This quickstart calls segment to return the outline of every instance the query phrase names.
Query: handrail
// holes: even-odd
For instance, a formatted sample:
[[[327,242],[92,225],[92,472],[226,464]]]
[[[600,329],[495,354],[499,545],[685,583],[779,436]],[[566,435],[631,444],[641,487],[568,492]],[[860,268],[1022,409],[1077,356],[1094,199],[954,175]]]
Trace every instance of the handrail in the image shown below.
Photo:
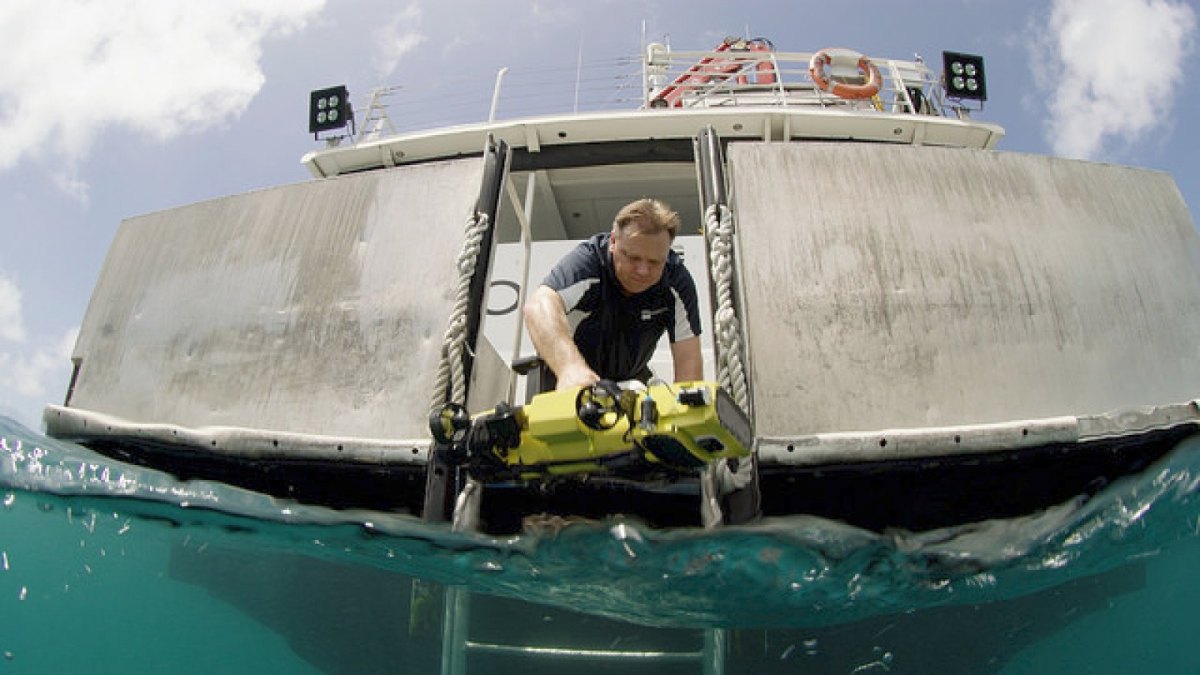
[[[952,116],[955,112],[944,105],[938,75],[922,62],[876,58],[870,59],[880,71],[883,80],[878,94],[869,99],[845,99],[821,90],[814,82],[808,67],[813,54],[807,52],[731,51],[727,48],[710,51],[671,51],[664,47],[648,51],[643,63],[648,89],[643,107],[654,108],[670,107],[781,106],[807,105],[827,108],[836,107],[870,111]],[[830,76],[839,82],[858,83],[864,78],[856,69],[835,64]]]

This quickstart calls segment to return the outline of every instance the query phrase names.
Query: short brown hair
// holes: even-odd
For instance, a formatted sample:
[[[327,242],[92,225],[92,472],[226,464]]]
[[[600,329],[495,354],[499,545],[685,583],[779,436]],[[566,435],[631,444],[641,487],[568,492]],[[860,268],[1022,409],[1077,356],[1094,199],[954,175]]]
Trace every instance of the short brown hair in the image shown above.
[[[665,203],[659,200],[650,198],[643,198],[625,205],[616,215],[613,225],[614,231],[623,232],[630,224],[636,224],[641,232],[645,234],[656,234],[662,231],[668,232],[672,241],[676,236],[680,223],[679,215]]]

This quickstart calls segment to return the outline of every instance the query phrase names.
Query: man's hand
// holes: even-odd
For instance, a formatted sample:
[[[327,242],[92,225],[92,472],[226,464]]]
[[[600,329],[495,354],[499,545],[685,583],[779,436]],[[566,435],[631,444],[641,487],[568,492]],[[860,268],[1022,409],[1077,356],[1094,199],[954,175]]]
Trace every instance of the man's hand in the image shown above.
[[[591,369],[585,365],[581,367],[573,366],[566,368],[562,374],[556,373],[557,380],[556,387],[559,390],[570,389],[582,386],[589,386],[596,383],[600,380],[599,376]]]
[[[527,330],[538,354],[554,373],[557,379],[556,389],[565,389],[596,383],[600,378],[588,365],[576,346],[570,334],[563,301],[556,291],[544,285],[536,289],[524,309],[524,319]]]

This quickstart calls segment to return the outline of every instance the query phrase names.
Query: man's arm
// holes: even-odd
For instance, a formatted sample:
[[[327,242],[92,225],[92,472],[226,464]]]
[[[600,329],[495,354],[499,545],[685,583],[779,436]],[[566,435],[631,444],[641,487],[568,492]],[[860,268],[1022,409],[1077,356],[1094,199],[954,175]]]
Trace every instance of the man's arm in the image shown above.
[[[703,379],[703,362],[699,336],[694,336],[670,344],[673,359],[674,375],[674,382],[698,381]]]
[[[588,365],[572,339],[563,301],[556,291],[542,284],[535,291],[523,309],[525,325],[539,356],[556,375],[558,390],[596,383],[600,378]]]

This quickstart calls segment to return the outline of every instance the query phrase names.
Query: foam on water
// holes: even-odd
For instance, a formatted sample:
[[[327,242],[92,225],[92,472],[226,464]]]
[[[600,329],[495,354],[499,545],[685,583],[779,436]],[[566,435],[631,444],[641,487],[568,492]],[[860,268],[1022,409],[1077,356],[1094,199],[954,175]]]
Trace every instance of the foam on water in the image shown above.
[[[536,616],[569,609],[560,622],[614,621],[643,636],[649,626],[669,630],[719,627],[763,641],[751,650],[778,666],[805,662],[834,672],[867,666],[899,672],[963,661],[963,668],[996,672],[1023,650],[1035,650],[1064,624],[1105,609],[1127,593],[1145,597],[1146,563],[1194,558],[1200,536],[1200,439],[1191,439],[1146,473],[1112,485],[1095,499],[1066,503],[1035,516],[921,533],[873,533],[817,518],[797,516],[717,532],[649,530],[630,520],[549,524],[534,532],[506,538],[459,534],[405,515],[332,510],[280,500],[217,483],[178,481],[167,474],[114,461],[77,445],[49,439],[0,417],[0,615],[22,619],[0,631],[3,664],[31,672],[66,672],[80,663],[53,648],[67,629],[106,673],[132,664],[107,652],[120,634],[149,645],[135,660],[138,668],[199,672],[210,666],[228,673],[229,660],[186,639],[202,633],[223,653],[239,649],[251,630],[256,657],[238,661],[238,672],[288,671],[361,672],[371,639],[411,631],[421,615],[417,590],[425,583],[459,586],[487,596],[517,599]],[[989,646],[946,653],[910,638],[933,630],[969,629]],[[297,625],[296,590],[303,589],[311,614],[331,617],[331,626]],[[417,658],[410,673],[437,666]]]

